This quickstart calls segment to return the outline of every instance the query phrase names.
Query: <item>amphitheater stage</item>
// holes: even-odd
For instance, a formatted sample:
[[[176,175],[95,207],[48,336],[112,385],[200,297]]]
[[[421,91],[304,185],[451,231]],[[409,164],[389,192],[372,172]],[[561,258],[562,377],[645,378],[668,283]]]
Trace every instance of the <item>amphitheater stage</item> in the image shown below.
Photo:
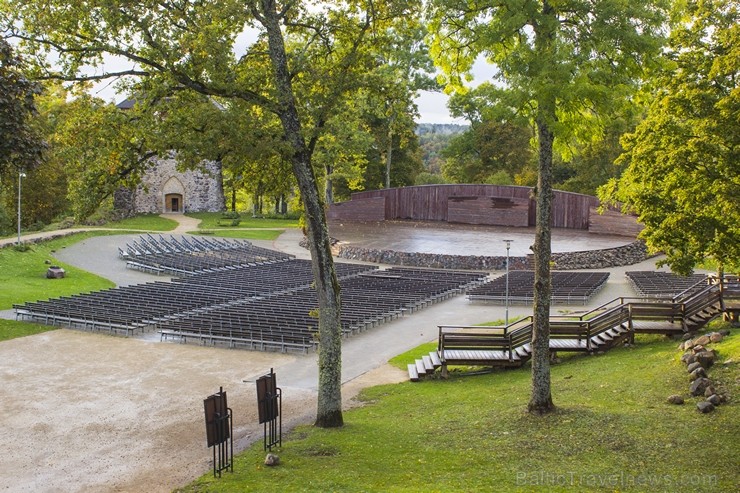
[[[530,248],[535,242],[535,228],[527,227],[509,227],[456,224],[441,222],[394,221],[367,222],[329,221],[329,234],[341,243],[356,247],[379,250],[465,256],[506,256],[506,244],[503,240],[508,239],[512,240],[509,254],[513,257],[523,257],[533,253]],[[583,230],[552,228],[552,253],[575,252],[608,249],[628,245],[635,241],[635,237],[596,234]]]

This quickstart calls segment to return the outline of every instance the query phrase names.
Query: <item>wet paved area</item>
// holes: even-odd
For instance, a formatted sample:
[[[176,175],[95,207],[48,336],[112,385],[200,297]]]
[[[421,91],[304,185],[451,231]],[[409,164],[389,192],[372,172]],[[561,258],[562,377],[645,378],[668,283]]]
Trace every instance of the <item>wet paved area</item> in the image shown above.
[[[425,222],[386,221],[367,223],[332,222],[329,225],[330,235],[342,242],[364,248],[408,252],[479,256],[506,256],[506,244],[503,239],[511,239],[510,256],[525,256],[532,253],[530,246],[534,244],[535,228],[521,228]],[[557,228],[552,230],[552,252],[557,253],[605,249],[631,244],[635,239],[630,237],[592,234],[587,231]]]

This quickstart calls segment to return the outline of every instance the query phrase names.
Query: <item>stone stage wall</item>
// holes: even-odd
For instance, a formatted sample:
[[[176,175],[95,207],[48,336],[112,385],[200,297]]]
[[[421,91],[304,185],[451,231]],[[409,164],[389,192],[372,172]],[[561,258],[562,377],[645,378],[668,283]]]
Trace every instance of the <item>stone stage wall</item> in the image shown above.
[[[339,244],[336,248],[336,253],[340,258],[386,264],[406,266],[451,269],[497,271],[506,270],[506,256],[472,256],[403,252],[356,247]],[[575,252],[553,253],[552,258],[554,263],[553,270],[601,269],[635,264],[650,258],[645,245],[641,240],[629,244],[607,249]],[[522,257],[510,257],[510,270],[531,270],[533,266],[533,255]]]

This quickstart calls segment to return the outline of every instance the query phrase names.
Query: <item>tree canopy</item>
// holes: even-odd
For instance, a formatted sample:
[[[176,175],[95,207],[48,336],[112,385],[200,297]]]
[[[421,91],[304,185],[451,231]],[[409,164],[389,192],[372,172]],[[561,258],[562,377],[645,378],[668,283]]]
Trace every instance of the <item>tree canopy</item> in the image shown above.
[[[36,113],[34,97],[41,93],[41,85],[28,79],[22,69],[22,60],[14,54],[13,47],[5,40],[0,37],[0,174],[8,174],[9,169],[13,169],[17,172],[23,169],[27,170],[39,164],[44,147],[41,137],[31,123],[32,116]]]
[[[169,96],[179,91],[192,91],[219,99],[239,101],[259,112],[271,114],[280,125],[280,155],[290,166],[302,198],[319,306],[319,392],[316,425],[341,426],[341,332],[339,287],[334,269],[326,223],[323,199],[312,160],[319,140],[345,97],[369,83],[366,74],[371,73],[382,47],[392,44],[393,25],[417,18],[421,2],[358,0],[314,2],[278,2],[274,0],[226,0],[217,2],[148,0],[134,3],[102,0],[93,4],[61,1],[0,0],[3,27],[38,61],[36,76],[72,81],[134,76],[127,84],[130,91],[152,98]],[[127,68],[106,70],[105,56],[114,56],[127,60]],[[256,41],[245,41],[251,32]]]
[[[537,128],[538,158],[538,179],[535,191],[537,206],[534,252],[535,258],[534,317],[532,372],[533,384],[529,411],[541,413],[554,409],[550,389],[549,364],[549,332],[551,235],[550,231],[553,149],[567,152],[569,142],[588,140],[600,134],[604,119],[615,106],[626,100],[661,45],[667,2],[663,0],[643,2],[625,2],[621,0],[516,0],[504,2],[481,2],[462,0],[431,0],[431,32],[435,33],[431,51],[446,77],[448,90],[465,92],[464,82],[475,60],[481,56],[496,67],[499,86],[492,88],[489,95],[489,106],[501,114],[508,113],[529,120]]]
[[[641,235],[653,250],[664,252],[672,271],[687,274],[706,257],[714,258],[721,267],[740,268],[740,132],[740,90],[737,83],[740,70],[740,16],[737,3],[730,0],[700,0],[689,2],[685,13],[671,33],[666,66],[657,76],[648,113],[635,131],[624,138],[625,153],[619,158],[628,167],[620,179],[614,179],[599,191],[604,201],[621,202],[626,210],[637,213],[645,228]]]

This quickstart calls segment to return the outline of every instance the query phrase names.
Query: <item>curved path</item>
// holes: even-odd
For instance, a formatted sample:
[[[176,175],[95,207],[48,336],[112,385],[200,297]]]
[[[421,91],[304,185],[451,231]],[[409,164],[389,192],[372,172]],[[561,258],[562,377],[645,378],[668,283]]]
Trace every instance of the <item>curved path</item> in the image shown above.
[[[85,492],[134,491],[167,492],[210,471],[211,452],[206,448],[201,401],[222,386],[234,411],[235,444],[238,451],[262,437],[262,426],[257,423],[255,379],[274,367],[283,395],[283,418],[286,429],[298,423],[310,423],[316,415],[317,356],[275,354],[159,342],[156,333],[140,338],[121,338],[72,330],[58,330],[0,343],[0,425],[3,449],[7,450],[0,473],[0,490],[28,492],[45,491]],[[470,303],[461,295],[343,341],[342,377],[345,406],[353,405],[351,397],[364,386],[406,380],[406,372],[387,366],[387,359],[437,337],[437,324],[471,324],[504,318],[504,306]],[[97,271],[108,278],[133,274],[117,256],[117,246],[125,245],[127,236],[108,236],[90,239],[69,247],[59,254],[67,262]],[[606,288],[591,300],[591,307],[632,292],[623,274],[625,270],[653,270],[654,260],[641,264],[613,270]],[[275,240],[254,243],[308,258],[308,252],[299,246],[300,230],[288,230]],[[509,309],[510,316],[531,314],[531,307],[515,306]],[[182,215],[166,215],[173,219],[183,219],[178,232],[195,229]],[[163,280],[157,276],[142,274],[148,280]]]

